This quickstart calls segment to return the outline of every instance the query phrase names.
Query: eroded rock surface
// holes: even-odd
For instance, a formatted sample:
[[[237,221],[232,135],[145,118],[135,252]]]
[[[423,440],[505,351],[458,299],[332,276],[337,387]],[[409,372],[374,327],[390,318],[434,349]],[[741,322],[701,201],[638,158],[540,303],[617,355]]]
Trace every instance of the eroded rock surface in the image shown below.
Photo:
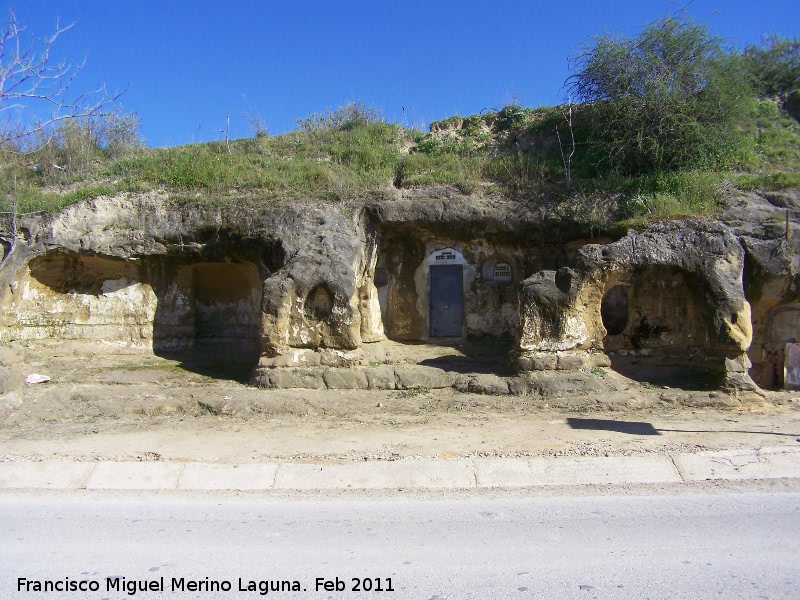
[[[618,239],[593,237],[597,220],[577,210],[565,213],[543,203],[469,196],[447,187],[380,192],[348,206],[317,204],[282,206],[245,202],[174,202],[156,193],[97,198],[71,206],[49,219],[21,219],[19,239],[0,266],[0,342],[53,339],[95,340],[142,347],[189,362],[229,363],[256,386],[322,389],[424,389],[452,386],[478,393],[525,394],[545,372],[602,377],[608,368],[644,381],[658,381],[658,370],[685,381],[697,376],[706,385],[745,388],[781,386],[784,344],[800,341],[800,193],[789,191],[730,197],[719,221],[663,222]],[[462,348],[465,359],[443,356],[408,365],[388,340],[405,344],[431,343]],[[237,407],[215,406],[208,409],[225,413]]]
[[[604,352],[614,357],[610,364],[637,363],[698,366],[719,370],[738,380],[749,365],[745,353],[752,340],[750,307],[745,297],[742,281],[744,251],[731,231],[722,225],[695,221],[656,224],[644,232],[631,232],[619,241],[607,245],[590,244],[582,247],[570,264],[556,271],[541,271],[523,282],[521,315],[517,338],[520,367],[527,369],[545,369],[571,362],[574,368],[600,366]]]

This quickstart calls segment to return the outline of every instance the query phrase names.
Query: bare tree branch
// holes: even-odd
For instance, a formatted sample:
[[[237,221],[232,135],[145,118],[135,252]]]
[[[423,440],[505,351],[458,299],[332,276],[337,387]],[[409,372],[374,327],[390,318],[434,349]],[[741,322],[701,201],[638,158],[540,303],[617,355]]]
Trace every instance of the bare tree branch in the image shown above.
[[[570,190],[571,184],[571,161],[575,153],[576,146],[573,125],[573,115],[571,97],[570,95],[568,98],[568,113],[564,116],[569,128],[571,139],[571,151],[567,156],[564,151],[564,146],[561,139],[559,130],[557,124],[555,129],[557,134],[562,160],[564,166],[566,179],[566,188]]]
[[[12,9],[0,36],[0,115],[6,118],[5,123],[0,124],[0,145],[7,146],[39,133],[56,123],[68,119],[89,117],[100,114],[105,107],[115,102],[124,92],[110,93],[103,83],[90,91],[71,95],[70,91],[76,78],[84,68],[85,60],[76,65],[66,60],[58,62],[52,59],[53,46],[61,35],[73,27],[74,23],[62,27],[57,20],[55,33],[41,40],[25,34],[26,28],[19,24]]]
[[[83,71],[85,59],[79,65],[65,60],[57,61],[53,56],[53,47],[61,35],[73,27],[74,23],[62,27],[56,20],[55,30],[50,36],[40,39],[26,34],[26,28],[19,23],[12,8],[0,33],[0,132],[0,153],[26,153],[25,143],[33,139],[38,147],[51,135],[55,125],[65,121],[85,119],[103,115],[104,107],[111,106],[122,93],[111,94],[104,83],[87,92],[73,93],[72,87],[77,76]],[[18,194],[15,174],[13,188],[9,191],[11,240],[9,248],[0,261],[0,268],[4,265],[14,250],[17,242]],[[60,170],[60,165],[52,165]]]

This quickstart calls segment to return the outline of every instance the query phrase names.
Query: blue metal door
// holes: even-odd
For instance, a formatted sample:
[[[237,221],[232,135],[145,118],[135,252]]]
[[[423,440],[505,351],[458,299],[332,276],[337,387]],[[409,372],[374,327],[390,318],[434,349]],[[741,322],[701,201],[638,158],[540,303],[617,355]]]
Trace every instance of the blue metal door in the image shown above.
[[[462,265],[442,265],[430,267],[430,337],[462,337],[463,290],[463,272]]]

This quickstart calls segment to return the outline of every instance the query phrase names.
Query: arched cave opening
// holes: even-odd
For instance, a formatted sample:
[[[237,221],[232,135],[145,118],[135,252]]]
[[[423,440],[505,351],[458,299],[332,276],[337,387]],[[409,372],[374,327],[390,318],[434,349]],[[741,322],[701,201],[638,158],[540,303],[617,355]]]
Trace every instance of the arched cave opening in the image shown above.
[[[156,298],[151,286],[143,280],[140,261],[112,257],[54,251],[29,261],[28,271],[4,300],[4,315],[0,323],[7,328],[6,335],[11,339],[32,339],[90,340],[120,342],[141,345],[149,343]]]
[[[261,317],[260,305],[261,301],[260,280],[256,267],[251,263],[201,263],[193,266],[193,280],[195,304],[195,337],[198,342],[205,342],[251,346],[258,343]]]
[[[706,342],[709,336],[710,308],[705,301],[701,288],[695,280],[683,271],[673,268],[651,267],[630,275],[628,279],[610,288],[601,299],[600,316],[607,333],[603,341],[604,350],[610,359],[612,369],[629,378],[654,385],[701,390],[718,388],[725,373],[721,369],[722,359],[711,351]]]
[[[754,339],[753,348],[758,354],[757,360],[753,360],[753,367],[749,373],[760,386],[773,389],[796,389],[800,380],[800,363],[794,358],[796,350],[790,351],[790,344],[795,348],[800,344],[800,305],[793,304],[789,305],[779,305],[771,310],[767,323],[769,328],[766,341]]]
[[[628,324],[629,316],[629,302],[627,286],[621,285],[616,285],[607,292],[602,299],[601,304],[601,318],[608,335],[614,336],[622,334],[625,330]]]
[[[213,377],[247,381],[251,370],[257,363],[260,351],[262,283],[259,271],[255,264],[248,262],[203,262],[159,269],[157,264],[153,270],[157,280],[158,308],[153,326],[154,350],[159,355],[180,361],[185,369]]]
[[[315,287],[309,292],[305,299],[304,306],[304,314],[307,319],[315,321],[323,321],[330,317],[333,306],[333,296],[327,287],[323,284]]]

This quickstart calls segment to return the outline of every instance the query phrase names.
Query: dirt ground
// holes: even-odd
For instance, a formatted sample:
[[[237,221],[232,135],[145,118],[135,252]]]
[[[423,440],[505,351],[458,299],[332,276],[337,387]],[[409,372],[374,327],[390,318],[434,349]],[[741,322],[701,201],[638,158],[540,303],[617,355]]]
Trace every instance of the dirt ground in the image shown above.
[[[149,351],[106,344],[39,342],[17,346],[25,372],[50,376],[48,383],[34,384],[0,396],[0,461],[96,459],[101,460],[157,460],[219,462],[396,460],[416,457],[618,455],[800,445],[800,392],[775,392],[738,398],[716,392],[684,390],[634,382],[612,372],[604,374],[605,389],[519,396],[496,396],[461,393],[453,389],[388,391],[264,390],[242,384],[244,368],[215,373],[205,365],[152,355]]]

